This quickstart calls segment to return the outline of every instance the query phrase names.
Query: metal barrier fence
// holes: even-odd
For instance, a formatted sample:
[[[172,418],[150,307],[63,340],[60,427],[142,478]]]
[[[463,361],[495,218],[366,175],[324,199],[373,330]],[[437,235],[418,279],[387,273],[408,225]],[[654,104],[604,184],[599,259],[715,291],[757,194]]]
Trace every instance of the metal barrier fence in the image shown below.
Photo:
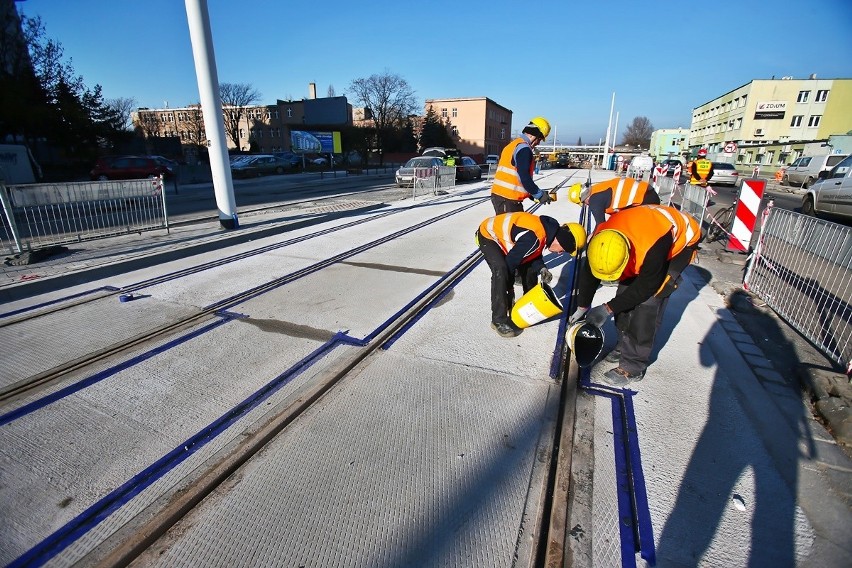
[[[123,234],[164,228],[169,230],[163,178],[152,179],[17,185],[0,185],[0,199],[3,213],[0,231],[0,246],[10,253],[19,253],[41,247],[94,239]]]
[[[852,368],[852,263],[852,228],[786,210],[771,208],[759,234],[758,243],[747,267],[744,283],[747,290],[756,294],[787,322],[848,371]]]
[[[688,184],[678,184],[673,177],[667,177],[663,176],[658,179],[655,188],[659,195],[661,203],[668,205],[676,206],[683,211],[690,213],[695,219],[703,221],[705,217],[709,195],[709,189],[696,185]]]
[[[413,199],[420,195],[433,194],[437,194],[442,190],[451,189],[455,187],[456,177],[456,168],[453,166],[440,166],[428,168],[414,168]]]

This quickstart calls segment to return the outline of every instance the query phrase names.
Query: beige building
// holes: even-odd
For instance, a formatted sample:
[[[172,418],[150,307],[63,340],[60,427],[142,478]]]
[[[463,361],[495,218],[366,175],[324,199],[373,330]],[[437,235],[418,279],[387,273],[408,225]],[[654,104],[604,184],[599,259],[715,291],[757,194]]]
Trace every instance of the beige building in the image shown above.
[[[700,147],[707,148],[709,153],[727,157],[739,165],[758,168],[768,173],[789,164],[817,142],[827,142],[831,135],[844,134],[852,129],[852,79],[819,79],[812,76],[807,79],[784,78],[768,80],[754,80],[695,108],[689,134],[689,148],[693,157]]]
[[[425,103],[425,112],[431,107],[438,117],[450,124],[452,134],[461,153],[469,155],[482,154],[498,154],[511,139],[512,111],[486,97],[471,98],[427,99]]]

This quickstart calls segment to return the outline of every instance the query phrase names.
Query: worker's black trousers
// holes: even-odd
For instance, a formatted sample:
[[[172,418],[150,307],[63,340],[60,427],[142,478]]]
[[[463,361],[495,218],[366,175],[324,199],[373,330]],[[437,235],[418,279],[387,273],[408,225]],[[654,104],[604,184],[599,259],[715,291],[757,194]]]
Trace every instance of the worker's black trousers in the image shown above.
[[[523,201],[509,199],[493,193],[491,195],[491,200],[496,214],[499,214],[524,211]]]
[[[491,299],[492,323],[510,323],[510,311],[514,303],[514,274],[510,273],[506,261],[506,257],[499,245],[494,241],[479,234],[480,249],[491,270]],[[524,293],[528,291],[537,285],[537,274],[529,269],[530,263],[525,263],[520,266],[518,270],[523,286]]]
[[[657,331],[661,324],[664,312],[668,302],[668,296],[664,298],[655,295],[633,309],[617,314],[615,318],[616,326],[619,332],[618,344],[615,349],[621,352],[619,366],[625,371],[632,375],[643,374],[648,367]],[[623,293],[627,286],[620,284],[618,288],[617,294]]]

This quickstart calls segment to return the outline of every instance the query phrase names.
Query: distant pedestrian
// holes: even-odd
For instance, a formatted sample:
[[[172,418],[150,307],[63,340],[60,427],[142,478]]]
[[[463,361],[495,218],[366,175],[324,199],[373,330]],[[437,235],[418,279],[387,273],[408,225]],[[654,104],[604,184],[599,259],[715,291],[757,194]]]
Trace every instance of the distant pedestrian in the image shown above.
[[[707,159],[707,150],[702,148],[697,152],[698,159],[692,162],[690,168],[690,184],[695,185],[699,185],[706,187],[713,176],[713,165],[711,161]]]
[[[532,178],[536,162],[532,151],[549,135],[551,128],[549,122],[542,117],[534,117],[522,131],[521,136],[513,140],[502,150],[492,185],[491,198],[496,214],[523,211],[523,200],[530,198],[544,204],[551,202],[550,194],[538,187]]]
[[[511,322],[510,314],[514,301],[514,272],[519,272],[524,293],[535,287],[540,279],[545,285],[552,280],[552,275],[545,265],[542,256],[544,249],[557,254],[566,252],[574,256],[585,245],[586,233],[582,226],[576,223],[561,225],[552,217],[535,215],[524,211],[502,214],[484,219],[476,233],[476,240],[483,255],[491,270],[491,326],[503,337],[515,337],[523,331]]]

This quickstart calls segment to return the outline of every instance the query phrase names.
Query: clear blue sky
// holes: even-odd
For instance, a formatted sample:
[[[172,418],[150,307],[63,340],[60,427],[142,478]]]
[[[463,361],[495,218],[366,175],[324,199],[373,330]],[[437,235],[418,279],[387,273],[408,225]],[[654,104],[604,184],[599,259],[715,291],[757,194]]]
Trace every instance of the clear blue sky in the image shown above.
[[[689,127],[692,109],[754,79],[793,77],[852,78],[852,0],[805,0],[686,2],[611,0],[577,2],[566,0],[527,2],[459,0],[451,1],[368,0],[364,1],[208,0],[219,82],[252,84],[261,94],[261,104],[308,97],[308,84],[316,83],[318,96],[326,96],[330,85],[340,97],[354,79],[390,71],[409,82],[420,104],[427,98],[488,97],[513,111],[513,132],[521,129],[531,117],[541,115],[552,121],[560,143],[596,142],[605,137],[614,91],[619,137],[635,116],[647,116],[655,128]],[[66,57],[89,88],[100,83],[105,98],[132,98],[143,107],[183,106],[199,101],[184,1],[180,0],[26,0],[17,4],[20,13],[41,17],[47,37],[62,43]]]

